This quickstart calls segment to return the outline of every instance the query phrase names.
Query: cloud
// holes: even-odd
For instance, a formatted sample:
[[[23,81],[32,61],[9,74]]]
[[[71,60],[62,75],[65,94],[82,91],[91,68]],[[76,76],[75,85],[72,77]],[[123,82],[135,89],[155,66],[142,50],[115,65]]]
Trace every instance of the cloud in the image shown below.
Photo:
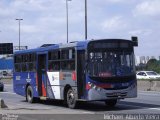
[[[88,39],[109,38],[109,37],[116,38],[130,38],[131,35],[136,35],[140,36],[141,41],[142,45],[138,48],[138,53],[143,53],[140,51],[145,51],[145,53],[151,54],[152,50],[148,50],[146,46],[152,44],[152,49],[157,49],[156,45],[159,45],[159,31],[160,21],[156,16],[160,16],[160,0],[97,0],[88,0]],[[1,39],[0,42],[12,42],[16,45],[18,45],[18,21],[15,20],[15,18],[23,18],[23,21],[21,23],[21,44],[29,46],[29,48],[34,48],[41,45],[45,43],[66,43],[66,0],[0,0],[0,31],[2,31],[0,34]],[[84,0],[73,0],[68,4],[69,16],[69,41],[75,41],[84,39]],[[146,20],[144,16],[149,16]],[[146,41],[145,46],[143,40]]]
[[[105,0],[106,2],[117,3],[121,2],[125,2],[127,0]]]
[[[135,9],[133,10],[133,14],[136,16],[142,16],[140,15],[147,16],[155,16],[160,15],[160,0],[147,0],[137,5]]]
[[[115,16],[111,18],[112,19],[106,20],[104,21],[101,26],[102,26],[102,29],[106,31],[110,31],[110,32],[122,30],[126,28],[127,27],[127,23],[125,21],[122,16]]]
[[[136,36],[142,35],[140,36],[145,35],[146,36],[152,34],[153,31],[150,29],[137,29],[139,30],[134,30],[129,32],[129,34],[134,35],[138,35]]]

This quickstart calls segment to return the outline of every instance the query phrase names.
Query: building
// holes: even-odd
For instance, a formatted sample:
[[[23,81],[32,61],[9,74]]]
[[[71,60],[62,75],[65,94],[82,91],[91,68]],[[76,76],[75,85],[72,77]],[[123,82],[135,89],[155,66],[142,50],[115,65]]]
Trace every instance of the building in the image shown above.
[[[140,63],[140,57],[139,56],[135,56],[135,64],[137,67]]]
[[[141,56],[140,59],[140,63],[145,64],[146,64],[146,61],[145,56]]]
[[[0,73],[1,73],[5,71],[8,73],[12,73],[13,71],[14,64],[13,63],[13,57],[8,57],[10,58],[1,58],[0,61]]]
[[[146,58],[146,64],[150,59],[150,57],[148,55]]]
[[[156,60],[160,60],[160,56],[157,57],[153,56],[135,56],[135,65],[138,66],[141,64],[147,64],[147,63],[150,59],[154,59],[159,58]]]

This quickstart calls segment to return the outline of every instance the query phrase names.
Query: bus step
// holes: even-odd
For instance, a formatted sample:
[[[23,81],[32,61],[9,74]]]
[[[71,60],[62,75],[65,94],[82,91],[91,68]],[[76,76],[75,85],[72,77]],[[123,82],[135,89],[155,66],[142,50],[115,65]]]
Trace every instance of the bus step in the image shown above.
[[[41,95],[40,100],[47,100],[47,97],[42,96]]]

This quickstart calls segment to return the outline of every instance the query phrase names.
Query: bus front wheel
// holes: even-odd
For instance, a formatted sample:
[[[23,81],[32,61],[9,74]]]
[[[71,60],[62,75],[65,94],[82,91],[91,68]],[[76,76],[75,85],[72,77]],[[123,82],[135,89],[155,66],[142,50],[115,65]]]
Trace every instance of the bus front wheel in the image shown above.
[[[117,103],[117,102],[116,98],[115,100],[106,100],[105,102],[106,106],[110,107],[114,107]]]
[[[73,109],[76,108],[77,104],[76,96],[73,90],[71,88],[67,91],[67,95],[66,98],[68,99],[66,99],[68,107]]]
[[[27,102],[32,103],[34,102],[33,91],[32,87],[30,86],[28,86],[26,92],[26,98]]]

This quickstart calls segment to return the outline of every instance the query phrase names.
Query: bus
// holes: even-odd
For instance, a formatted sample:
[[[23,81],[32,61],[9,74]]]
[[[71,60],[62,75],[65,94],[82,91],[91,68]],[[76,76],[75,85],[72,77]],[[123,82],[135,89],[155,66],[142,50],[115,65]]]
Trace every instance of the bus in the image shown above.
[[[118,100],[126,98],[132,98],[137,97],[137,84],[135,68],[134,49],[135,46],[138,46],[138,38],[133,36],[131,40],[119,39],[107,39],[91,40],[79,41],[63,44],[55,44],[48,46],[39,47],[39,48],[20,51],[14,52],[14,67],[13,84],[13,88],[15,93],[25,97],[28,102],[31,103],[35,102],[36,99],[45,100],[51,99],[60,100],[64,100],[69,108],[74,108],[77,106],[77,102],[82,101],[104,101],[107,106],[114,107]]]

